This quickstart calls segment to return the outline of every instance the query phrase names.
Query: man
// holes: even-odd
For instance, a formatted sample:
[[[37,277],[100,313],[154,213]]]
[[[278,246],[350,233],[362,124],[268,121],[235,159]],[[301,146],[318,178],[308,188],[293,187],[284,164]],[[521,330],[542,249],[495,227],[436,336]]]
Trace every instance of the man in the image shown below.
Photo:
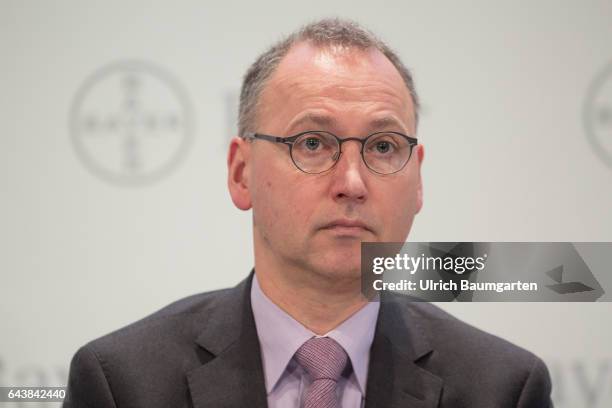
[[[72,361],[65,407],[411,407],[415,408],[452,407],[550,407],[550,380],[544,363],[530,353],[460,322],[430,304],[409,302],[402,296],[389,294],[377,302],[368,302],[360,292],[360,242],[404,242],[423,201],[420,170],[425,151],[415,138],[418,118],[418,101],[410,73],[388,47],[354,23],[338,20],[323,20],[307,26],[261,55],[245,75],[240,101],[239,134],[230,144],[228,159],[228,186],[234,204],[241,210],[253,209],[255,272],[235,288],[196,295],[173,304],[140,321],[82,347]]]

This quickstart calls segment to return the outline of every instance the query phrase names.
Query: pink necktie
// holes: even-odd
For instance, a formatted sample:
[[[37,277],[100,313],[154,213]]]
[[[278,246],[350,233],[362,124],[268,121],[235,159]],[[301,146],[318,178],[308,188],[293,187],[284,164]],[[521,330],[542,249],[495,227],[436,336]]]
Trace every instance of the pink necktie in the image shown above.
[[[304,399],[303,408],[339,408],[340,404],[336,391],[337,382],[346,366],[348,357],[344,349],[334,340],[328,337],[323,337],[319,338],[313,337],[304,343],[296,352],[295,357],[297,361],[308,373],[312,378],[312,383],[306,390]]]

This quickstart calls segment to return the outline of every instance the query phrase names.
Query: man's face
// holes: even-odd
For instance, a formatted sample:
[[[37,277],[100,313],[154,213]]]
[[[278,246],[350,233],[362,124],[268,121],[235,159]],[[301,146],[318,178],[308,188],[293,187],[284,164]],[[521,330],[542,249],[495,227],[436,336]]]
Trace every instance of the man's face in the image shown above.
[[[422,145],[415,147],[407,165],[398,173],[387,175],[374,174],[362,161],[359,143],[350,141],[343,144],[340,159],[332,169],[320,174],[307,174],[297,169],[290,158],[288,146],[260,140],[239,143],[245,163],[242,172],[244,186],[238,198],[230,185],[234,202],[242,209],[253,207],[255,253],[280,266],[292,266],[326,277],[356,279],[360,274],[360,242],[404,241],[422,204],[422,190],[420,168],[423,157]],[[390,61],[380,51],[336,48],[317,48],[307,43],[299,43],[293,47],[281,62],[261,95],[257,129],[249,129],[261,133],[285,137],[309,130],[324,130],[340,136],[363,138],[376,131],[395,131],[415,136],[414,107],[408,91],[400,75]],[[232,157],[230,150],[230,178]]]

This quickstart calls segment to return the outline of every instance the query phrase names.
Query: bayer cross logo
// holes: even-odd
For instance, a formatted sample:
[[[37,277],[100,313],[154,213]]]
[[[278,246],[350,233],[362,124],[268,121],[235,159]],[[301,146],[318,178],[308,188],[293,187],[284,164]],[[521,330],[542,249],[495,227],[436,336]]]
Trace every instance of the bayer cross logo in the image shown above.
[[[188,99],[182,87],[169,74],[152,64],[134,61],[126,61],[113,64],[103,68],[88,78],[78,91],[71,110],[70,125],[72,141],[79,156],[93,173],[109,181],[126,185],[136,185],[155,181],[173,169],[180,161],[189,145],[192,131],[192,115]]]
[[[593,81],[588,91],[585,105],[584,116],[585,126],[588,138],[594,148],[597,155],[612,168],[612,62],[604,70],[599,73]]]

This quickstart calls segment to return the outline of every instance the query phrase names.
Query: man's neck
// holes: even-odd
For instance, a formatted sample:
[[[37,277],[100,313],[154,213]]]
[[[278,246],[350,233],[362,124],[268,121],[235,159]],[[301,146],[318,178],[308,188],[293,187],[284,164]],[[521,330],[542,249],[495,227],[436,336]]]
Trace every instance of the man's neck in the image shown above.
[[[344,321],[367,304],[367,299],[360,293],[360,281],[330,282],[325,279],[308,278],[296,280],[291,277],[308,275],[302,271],[282,269],[282,274],[276,273],[277,269],[255,263],[256,277],[263,293],[274,303],[307,328],[319,335],[323,335],[334,329]]]

